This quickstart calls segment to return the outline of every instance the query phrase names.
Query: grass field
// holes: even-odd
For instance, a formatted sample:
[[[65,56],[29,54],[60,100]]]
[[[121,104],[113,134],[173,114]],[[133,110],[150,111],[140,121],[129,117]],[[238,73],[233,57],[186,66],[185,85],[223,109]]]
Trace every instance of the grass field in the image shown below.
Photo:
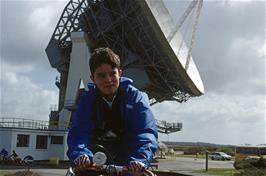
[[[198,173],[202,173],[211,175],[220,176],[234,176],[235,173],[238,173],[238,171],[234,169],[226,168],[209,168],[207,172],[204,170],[195,171]]]
[[[0,176],[7,176],[9,173],[5,171],[0,171]]]

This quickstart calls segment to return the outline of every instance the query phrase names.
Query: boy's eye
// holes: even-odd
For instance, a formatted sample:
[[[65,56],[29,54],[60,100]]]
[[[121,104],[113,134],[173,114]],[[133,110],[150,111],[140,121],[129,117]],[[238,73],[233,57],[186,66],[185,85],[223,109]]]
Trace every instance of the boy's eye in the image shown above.
[[[106,77],[106,73],[99,73],[96,75],[100,78],[105,78]]]
[[[109,74],[112,76],[116,75],[116,71],[113,71]]]

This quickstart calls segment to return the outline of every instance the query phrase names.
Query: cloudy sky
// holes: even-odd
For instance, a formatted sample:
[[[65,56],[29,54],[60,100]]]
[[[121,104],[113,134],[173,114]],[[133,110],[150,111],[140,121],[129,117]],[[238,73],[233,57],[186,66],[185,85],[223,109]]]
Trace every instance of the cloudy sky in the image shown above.
[[[193,57],[200,73],[205,87],[205,93],[202,97],[193,98],[182,104],[175,102],[165,102],[154,105],[152,108],[157,119],[183,123],[182,131],[168,135],[160,135],[158,140],[164,140],[194,142],[208,142],[220,144],[259,144],[266,143],[265,116],[265,54],[266,50],[265,41],[265,1],[256,1],[248,0],[242,1],[220,0],[218,1],[205,1],[203,6],[193,51]],[[67,1],[51,1],[1,0],[1,76],[0,107],[1,117],[15,117],[42,120],[48,120],[49,113],[51,104],[57,104],[58,98],[58,90],[54,84],[55,78],[59,74],[50,65],[44,51],[48,43],[53,31]],[[166,5],[176,22],[190,1],[166,0]]]

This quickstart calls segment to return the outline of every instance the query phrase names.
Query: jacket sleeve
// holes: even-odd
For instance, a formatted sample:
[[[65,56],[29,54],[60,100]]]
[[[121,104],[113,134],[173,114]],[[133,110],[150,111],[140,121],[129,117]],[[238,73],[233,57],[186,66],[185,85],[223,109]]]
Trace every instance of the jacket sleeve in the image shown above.
[[[131,150],[130,161],[139,161],[145,164],[147,168],[150,164],[158,147],[158,143],[157,142],[158,136],[156,124],[154,117],[151,111],[149,103],[145,96],[144,97],[143,93],[138,91],[136,101],[133,106],[132,113],[129,120],[132,131],[132,139],[134,139],[130,142],[131,144]]]
[[[85,92],[82,96],[79,103],[77,110],[72,119],[72,123],[70,128],[69,131],[67,139],[68,148],[67,155],[69,158],[71,163],[73,162],[76,157],[77,159],[77,157],[85,154],[92,158],[93,154],[92,153],[88,148],[88,146],[91,142],[92,137],[91,134],[92,127],[93,123],[91,121],[92,112],[91,114],[92,104],[92,96],[88,93],[90,92]]]

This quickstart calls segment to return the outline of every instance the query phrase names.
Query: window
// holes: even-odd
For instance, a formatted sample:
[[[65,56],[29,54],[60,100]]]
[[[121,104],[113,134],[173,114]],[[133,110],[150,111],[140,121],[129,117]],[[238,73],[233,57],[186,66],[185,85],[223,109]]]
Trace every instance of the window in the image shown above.
[[[16,146],[19,147],[29,147],[29,135],[19,134],[17,136],[17,142]]]
[[[47,149],[47,142],[48,136],[42,135],[37,135],[36,138],[36,149]]]
[[[262,147],[261,149],[260,147],[260,155],[266,155],[266,147]]]
[[[51,136],[51,144],[63,144],[63,136]]]

